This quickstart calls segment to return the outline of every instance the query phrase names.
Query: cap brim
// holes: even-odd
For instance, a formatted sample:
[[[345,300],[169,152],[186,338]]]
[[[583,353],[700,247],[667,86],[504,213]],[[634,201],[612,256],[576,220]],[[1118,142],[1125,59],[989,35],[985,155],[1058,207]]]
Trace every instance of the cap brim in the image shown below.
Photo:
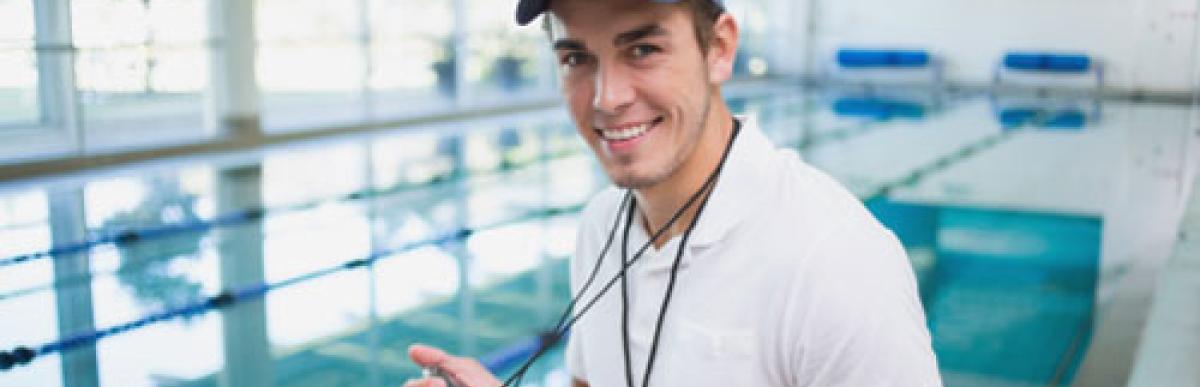
[[[548,4],[548,0],[520,0],[517,7],[516,18],[517,24],[521,26],[527,25],[545,11]]]

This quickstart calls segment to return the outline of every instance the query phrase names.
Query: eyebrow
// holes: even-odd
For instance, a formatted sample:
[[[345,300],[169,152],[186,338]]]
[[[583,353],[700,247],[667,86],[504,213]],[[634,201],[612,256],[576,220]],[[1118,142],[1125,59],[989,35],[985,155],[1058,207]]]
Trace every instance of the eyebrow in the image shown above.
[[[575,40],[565,39],[561,39],[553,42],[553,49],[556,50],[579,51],[585,51],[585,46],[582,42]]]
[[[613,45],[618,46],[643,39],[649,37],[667,35],[667,31],[657,24],[651,23],[630,30],[619,34],[613,39]],[[587,48],[583,43],[577,40],[567,39],[560,39],[553,43],[553,50],[577,50],[582,51]]]
[[[653,36],[662,36],[667,34],[667,31],[657,24],[650,23],[619,34],[614,38],[613,43],[616,47],[625,44]]]

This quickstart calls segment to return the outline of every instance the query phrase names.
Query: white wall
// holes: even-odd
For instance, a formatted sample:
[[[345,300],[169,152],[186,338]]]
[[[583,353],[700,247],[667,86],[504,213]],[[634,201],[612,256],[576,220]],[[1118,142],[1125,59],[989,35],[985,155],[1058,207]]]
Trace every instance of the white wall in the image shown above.
[[[767,17],[772,29],[767,54],[771,57],[767,58],[776,73],[794,75],[803,74],[806,67],[806,57],[809,49],[808,42],[804,37],[808,35],[809,10],[810,2],[803,0],[775,0],[767,2]],[[730,2],[739,0],[729,0]]]
[[[1106,66],[1106,87],[1122,90],[1143,90],[1155,92],[1186,92],[1193,87],[1193,55],[1196,45],[1196,26],[1197,0],[816,0],[816,31],[813,37],[818,66],[828,65],[833,52],[839,47],[901,47],[926,48],[946,62],[946,77],[953,82],[968,84],[986,84],[1004,52],[1017,49],[1079,51],[1098,57]]]

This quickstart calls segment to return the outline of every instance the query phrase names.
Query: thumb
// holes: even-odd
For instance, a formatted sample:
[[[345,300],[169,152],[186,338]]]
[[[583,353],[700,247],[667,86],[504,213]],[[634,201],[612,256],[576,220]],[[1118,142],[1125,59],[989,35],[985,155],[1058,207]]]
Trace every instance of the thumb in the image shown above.
[[[500,386],[501,382],[476,360],[468,358],[452,356],[437,348],[419,344],[413,344],[408,350],[410,358],[418,365],[424,368],[437,367],[455,384],[460,386],[487,387]]]

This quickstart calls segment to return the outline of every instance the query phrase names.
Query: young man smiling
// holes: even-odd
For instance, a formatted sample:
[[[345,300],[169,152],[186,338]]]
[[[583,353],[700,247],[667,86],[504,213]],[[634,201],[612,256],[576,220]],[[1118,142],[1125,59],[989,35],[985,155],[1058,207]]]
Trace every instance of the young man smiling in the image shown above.
[[[730,78],[738,41],[738,25],[715,0],[520,0],[517,19],[523,25],[545,12],[559,62],[562,90],[575,123],[615,186],[597,195],[582,213],[572,276],[576,315],[586,313],[573,328],[566,355],[574,386],[939,386],[940,380],[911,269],[899,241],[870,215],[856,198],[830,178],[802,162],[794,152],[776,149],[750,119],[733,117],[721,95],[721,85]],[[502,383],[472,359],[452,356],[437,349],[418,345],[409,354],[421,366],[438,368],[459,386],[494,387]],[[446,385],[439,377],[408,381],[409,387]]]

